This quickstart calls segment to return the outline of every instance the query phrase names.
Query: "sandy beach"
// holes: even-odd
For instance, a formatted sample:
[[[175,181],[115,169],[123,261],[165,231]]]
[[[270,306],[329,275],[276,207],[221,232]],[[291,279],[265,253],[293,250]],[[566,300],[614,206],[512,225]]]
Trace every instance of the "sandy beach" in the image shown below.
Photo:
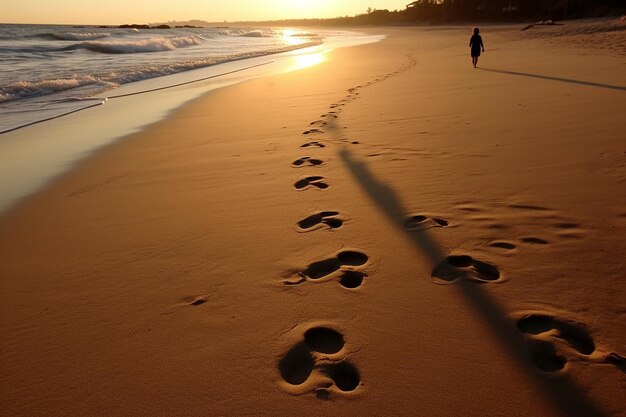
[[[470,27],[366,29],[369,33],[388,35],[381,42],[324,53],[322,63],[300,71],[259,78],[208,93],[174,112],[170,117],[103,149],[57,181],[0,217],[0,415],[5,416],[375,416],[626,416],[625,244],[626,214],[626,41],[623,30],[592,30],[626,23],[567,22],[565,26],[537,27],[521,33],[518,26],[481,28],[486,50],[473,70],[469,54]]]

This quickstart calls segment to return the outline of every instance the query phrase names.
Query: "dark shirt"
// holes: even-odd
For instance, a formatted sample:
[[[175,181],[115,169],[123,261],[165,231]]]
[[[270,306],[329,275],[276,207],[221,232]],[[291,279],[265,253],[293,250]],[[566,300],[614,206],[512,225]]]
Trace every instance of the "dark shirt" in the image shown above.
[[[478,50],[478,52],[481,48],[484,49],[483,41],[481,36],[477,34],[474,34],[471,38],[469,44],[469,45],[472,49],[473,50]]]

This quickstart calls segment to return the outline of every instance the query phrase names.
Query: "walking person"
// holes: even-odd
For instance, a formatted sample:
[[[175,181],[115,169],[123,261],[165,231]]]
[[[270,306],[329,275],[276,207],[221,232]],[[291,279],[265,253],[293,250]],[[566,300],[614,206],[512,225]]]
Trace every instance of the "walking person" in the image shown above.
[[[483,42],[482,38],[479,34],[480,31],[479,28],[473,28],[473,35],[470,39],[469,46],[471,48],[471,52],[472,62],[475,69],[477,66],[479,56],[480,58],[481,52],[485,51]]]

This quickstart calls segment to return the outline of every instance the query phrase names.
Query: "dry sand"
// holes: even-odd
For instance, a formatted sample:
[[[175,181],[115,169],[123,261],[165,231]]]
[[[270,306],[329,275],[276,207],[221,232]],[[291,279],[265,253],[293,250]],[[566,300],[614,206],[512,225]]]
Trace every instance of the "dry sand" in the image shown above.
[[[626,169],[625,158],[626,58],[619,49],[583,49],[566,33],[548,39],[501,28],[483,28],[486,51],[475,70],[470,67],[468,28],[380,29],[390,37],[376,44],[334,51],[323,64],[295,73],[258,79],[211,93],[176,112],[172,117],[109,147],[0,219],[0,414],[4,416],[242,416],[365,416],[626,416],[625,340],[625,287]]]

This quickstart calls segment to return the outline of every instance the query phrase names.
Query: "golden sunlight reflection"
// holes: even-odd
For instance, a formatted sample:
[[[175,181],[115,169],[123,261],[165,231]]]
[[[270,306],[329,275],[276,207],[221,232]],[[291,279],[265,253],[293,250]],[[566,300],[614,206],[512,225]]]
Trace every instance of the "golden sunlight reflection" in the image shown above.
[[[313,66],[321,63],[326,61],[325,52],[320,52],[318,53],[313,53],[297,55],[293,56],[294,65],[289,70],[297,70]]]
[[[296,35],[301,34],[301,32],[294,30],[290,29],[286,29],[282,31],[283,42],[287,45],[298,45],[306,42],[306,40],[301,37]]]

